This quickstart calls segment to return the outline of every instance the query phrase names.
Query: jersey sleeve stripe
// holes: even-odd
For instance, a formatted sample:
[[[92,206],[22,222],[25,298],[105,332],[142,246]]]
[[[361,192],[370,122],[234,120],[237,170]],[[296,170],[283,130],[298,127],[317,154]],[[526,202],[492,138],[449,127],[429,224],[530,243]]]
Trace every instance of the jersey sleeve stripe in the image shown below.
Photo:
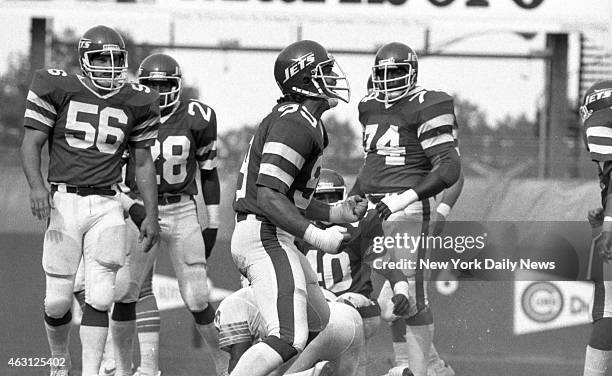
[[[199,161],[199,166],[201,170],[212,170],[218,167],[218,159],[214,158],[215,159],[208,159],[203,161]]]
[[[217,149],[217,140],[213,141],[207,145],[197,149],[196,154],[196,156],[202,156],[212,151],[216,151]]]
[[[149,139],[156,139],[158,135],[158,127],[156,126],[151,126],[147,128],[144,128],[140,131],[134,132],[133,130],[130,134],[129,140],[132,142],[137,142]]]
[[[273,164],[269,163],[260,163],[259,175],[266,175],[271,177],[277,180],[280,180],[285,186],[286,184],[287,190],[291,186],[295,178],[288,173],[284,171],[279,167]]]
[[[33,120],[37,123],[39,123],[51,128],[54,126],[55,120],[48,118],[37,112],[30,109],[26,109],[25,113],[24,118]]]
[[[160,118],[159,116],[155,116],[147,119],[141,123],[137,125],[132,129],[132,133],[138,133],[145,132],[147,128],[148,128],[155,125],[155,124],[160,122]],[[157,126],[154,127],[157,128]]]
[[[55,115],[57,115],[57,113],[54,107],[48,102],[41,98],[35,93],[31,90],[28,93],[27,97],[27,101],[31,102],[37,106],[42,108],[51,113]]]
[[[592,159],[599,161],[610,160],[612,159],[612,145],[607,145],[593,144],[589,142],[588,146]],[[597,156],[597,158],[594,157]]]
[[[289,146],[285,144],[278,142],[266,142],[263,148],[262,155],[269,154],[274,154],[280,156],[293,164],[298,170],[301,169],[305,161],[304,157],[298,152]]]
[[[444,143],[449,143],[454,144],[454,141],[451,134],[445,133],[434,137],[421,141],[421,145],[424,150]]]
[[[452,130],[451,126],[447,125],[443,126],[441,126],[427,131],[422,133],[418,139],[421,142],[428,139],[433,138],[442,134],[448,134],[454,140],[452,136]]]
[[[423,133],[436,128],[448,125],[452,127],[455,121],[455,116],[452,114],[444,114],[433,118],[421,124],[417,130],[417,137],[420,138]]]
[[[612,139],[612,128],[611,128],[604,126],[591,126],[586,129],[586,134],[588,138],[593,137],[597,137],[608,138]]]

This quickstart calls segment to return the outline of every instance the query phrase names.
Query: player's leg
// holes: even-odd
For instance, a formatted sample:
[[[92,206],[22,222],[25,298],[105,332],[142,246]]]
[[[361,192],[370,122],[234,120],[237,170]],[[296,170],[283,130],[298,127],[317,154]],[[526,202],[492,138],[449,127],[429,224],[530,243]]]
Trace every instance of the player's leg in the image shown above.
[[[141,285],[147,273],[151,268],[158,253],[159,245],[154,245],[146,254],[138,242],[139,231],[132,221],[128,221],[126,225],[126,240],[127,256],[124,264],[117,273],[115,283],[114,305],[110,322],[110,336],[112,340],[117,368],[119,374],[131,372],[133,362],[132,358],[134,333],[136,329],[136,307]]]
[[[83,375],[95,375],[99,370],[106,341],[109,323],[108,312],[114,300],[114,286],[117,270],[123,265],[126,254],[126,227],[123,216],[123,210],[119,202],[111,198],[96,196],[88,196],[87,206],[91,212],[89,216],[91,224],[83,239],[83,254],[85,265],[85,306],[80,331],[82,350]],[[118,363],[117,371],[119,376],[128,375],[130,370],[121,370]]]
[[[307,300],[307,315],[308,321],[309,339],[314,337],[319,332],[323,330],[329,321],[330,313],[329,305],[321,288],[318,283],[318,278],[310,263],[304,254],[299,251],[297,255],[300,261],[306,284]]]
[[[70,370],[69,338],[72,318],[71,308],[73,299],[73,290],[74,280],[81,257],[81,234],[78,230],[79,213],[72,201],[76,196],[64,193],[56,192],[53,197],[55,208],[51,210],[50,221],[44,239],[42,264],[45,272],[46,284],[44,306],[44,322],[52,358],[59,358],[59,367],[51,366],[52,374],[60,370]]]
[[[595,284],[592,314],[594,320],[589,343],[586,349],[584,369],[583,376],[602,376],[607,374],[607,365],[612,356],[612,281],[597,281]]]
[[[329,324],[317,336],[314,340],[308,344],[304,350],[291,366],[287,372],[290,373],[295,373],[307,370],[320,360],[324,360],[331,361],[334,375],[344,375],[349,376],[356,375],[359,367],[359,357],[363,350],[364,342],[363,322],[358,312],[352,307],[343,303],[329,302],[330,310]]]
[[[205,248],[194,202],[190,202],[166,206],[161,208],[162,215],[167,218],[171,225],[171,229],[167,236],[169,254],[178,280],[180,292],[186,306],[194,317],[196,328],[207,344],[213,361],[216,367],[217,352],[220,351],[218,347],[218,333],[214,325],[215,310],[208,304],[209,292],[207,280]]]
[[[141,286],[139,298],[136,308],[136,324],[137,328],[140,352],[140,359],[139,376],[157,376],[159,372],[159,347],[160,315],[155,296],[152,287],[152,279],[155,267],[155,263],[149,270]]]
[[[410,310],[406,320],[407,327],[404,336],[405,342],[400,341],[401,335],[393,336],[399,341],[393,343],[397,358],[401,361],[407,360],[411,370],[415,376],[425,376],[434,332],[433,317],[430,310],[427,297],[426,272],[419,267],[415,270],[403,270],[407,278],[409,299],[414,302],[414,308]],[[383,223],[383,230],[386,235],[394,236],[398,234],[411,236],[420,239],[423,234],[429,234],[429,227],[431,200],[424,200],[415,203],[402,211],[394,214],[388,220]],[[418,264],[420,260],[427,257],[427,249],[419,245],[416,249],[400,246],[389,248],[390,257],[395,260],[406,259],[413,260]],[[392,330],[401,330],[399,321],[392,324]]]
[[[432,342],[427,369],[427,376],[454,376],[455,374],[453,368],[444,361],[440,356],[434,344]]]
[[[252,286],[257,304],[268,335],[265,340],[252,346],[241,358],[232,372],[231,376],[264,376],[291,358],[303,349],[308,337],[306,293],[306,283],[297,250],[293,243],[293,237],[269,223],[252,219],[248,219],[237,223],[232,239],[232,255],[237,266],[247,277]]]

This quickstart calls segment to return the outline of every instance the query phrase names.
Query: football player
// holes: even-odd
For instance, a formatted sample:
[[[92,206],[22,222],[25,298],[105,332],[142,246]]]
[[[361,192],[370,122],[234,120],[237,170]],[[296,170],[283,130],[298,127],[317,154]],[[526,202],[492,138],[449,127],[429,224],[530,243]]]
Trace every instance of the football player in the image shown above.
[[[306,346],[302,353],[280,369],[274,374],[283,374],[295,376],[319,376],[326,375],[351,376],[356,374],[359,355],[362,351],[363,343],[363,324],[360,316],[354,308],[346,304],[334,302],[329,302],[330,313],[328,325],[310,342]],[[229,354],[228,371],[231,372],[233,368],[246,351],[260,341],[265,340],[268,331],[255,299],[252,286],[246,286],[230,295],[221,302],[216,312],[215,324],[219,332],[219,346]],[[320,287],[310,286],[309,292]]]
[[[219,222],[218,209],[220,194],[216,155],[217,122],[214,110],[196,99],[181,100],[181,69],[176,60],[169,55],[158,53],[145,57],[138,70],[138,83],[159,91],[160,97],[161,123],[158,136],[151,150],[156,170],[159,212],[161,231],[160,240],[167,248],[177,277],[182,298],[195,320],[197,329],[211,348],[216,349],[217,337],[213,322],[214,310],[208,303],[209,292],[207,284],[206,257],[213,247]],[[115,303],[111,324],[118,375],[130,372],[132,361],[131,352],[136,320],[136,304],[143,281],[150,288],[153,266],[159,246],[155,245],[148,254],[135,241],[136,226],[128,224],[128,242],[131,252],[124,267],[117,274]],[[157,352],[159,347],[159,337],[153,334],[143,343],[142,362],[139,373],[143,376],[158,376]],[[194,197],[197,193],[196,175],[199,168],[204,201],[206,205],[209,227],[202,233],[198,219]],[[141,195],[134,174],[134,160],[131,154],[126,173],[126,183],[138,203]],[[152,322],[158,323],[158,317],[149,317]]]
[[[364,351],[360,354],[358,375],[365,375],[367,365],[368,343],[376,332],[380,324],[380,308],[376,300],[372,300],[371,295],[373,290],[371,278],[371,267],[365,258],[372,255],[369,242],[373,236],[382,235],[382,229],[373,229],[375,225],[371,225],[374,235],[368,236],[365,243],[353,238],[358,236],[359,230],[356,225],[349,225],[348,229],[352,236],[352,240],[345,243],[341,248],[341,252],[334,254],[325,253],[299,240],[295,242],[298,248],[304,252],[312,267],[316,272],[320,286],[336,295],[338,301],[346,302],[356,308],[362,319],[364,326],[363,330],[365,338]],[[323,168],[313,198],[333,206],[345,199],[346,193],[346,187],[343,177],[335,171]],[[363,220],[359,223],[365,227],[374,222]],[[323,223],[318,225],[324,228],[328,225]],[[380,228],[380,221],[375,222]]]
[[[70,368],[70,356],[68,351],[73,285],[76,272],[82,255],[85,263],[85,304],[80,331],[82,346],[82,375],[97,375],[108,330],[108,311],[113,301],[113,287],[117,271],[124,262],[126,254],[126,227],[121,204],[115,199],[117,183],[121,181],[121,156],[128,145],[134,159],[134,171],[147,213],[140,227],[140,243],[145,249],[156,242],[159,231],[155,174],[150,148],[155,143],[159,122],[159,95],[140,84],[127,84],[127,53],[123,39],[117,31],[105,26],[96,26],[86,31],[79,41],[78,50],[82,76],[69,74],[59,69],[45,69],[36,71],[28,94],[24,119],[25,133],[21,148],[24,171],[30,187],[31,213],[39,218],[49,220],[45,234],[42,264],[47,278],[44,307],[45,326],[52,357],[58,359],[51,368],[51,375],[67,375]],[[50,191],[45,186],[41,172],[41,149],[47,141],[50,153],[48,179]]]
[[[444,92],[428,90],[417,86],[418,61],[415,51],[405,44],[393,42],[382,46],[376,54],[372,71],[373,92],[365,97],[359,105],[359,119],[363,126],[363,144],[366,155],[365,161],[352,191],[365,194],[384,222],[383,227],[385,235],[394,236],[399,233],[418,236],[430,234],[430,221],[435,195],[452,186],[458,181],[461,169],[452,129],[456,128],[453,98]],[[410,303],[410,309],[406,312],[407,334],[402,338],[407,342],[393,342],[397,358],[403,356],[416,376],[425,376],[433,335],[433,319],[427,298],[426,277],[421,269],[413,270],[403,270],[407,283],[397,283],[394,287],[394,305]],[[412,250],[393,246],[387,252],[392,259],[407,259],[416,262],[426,256],[427,250],[420,247]]]
[[[584,372],[583,376],[601,376],[607,374],[607,363],[612,357],[612,300],[612,287],[610,263],[612,256],[612,174],[612,80],[597,82],[586,91],[580,111],[582,122],[583,137],[592,160],[597,163],[601,189],[602,209],[589,212],[589,221],[594,229],[600,229],[600,233],[594,238],[592,258],[599,258],[599,262],[593,262],[591,274],[595,284],[594,302],[592,311],[593,321],[591,337],[586,349]]]
[[[347,79],[337,63],[324,47],[314,41],[304,40],[291,44],[281,51],[275,62],[274,75],[283,96],[261,123],[254,134],[240,170],[233,209],[236,213],[236,223],[231,242],[232,257],[239,270],[249,281],[267,331],[265,339],[247,350],[233,370],[232,375],[263,376],[275,369],[303,349],[308,337],[306,318],[307,299],[317,309],[320,320],[319,330],[324,327],[330,312],[321,293],[306,294],[306,284],[317,284],[317,280],[304,255],[299,252],[294,244],[294,238],[301,238],[330,254],[337,252],[345,234],[333,228],[321,229],[310,223],[309,219],[341,223],[354,222],[363,216],[367,207],[365,200],[360,197],[350,197],[340,205],[332,207],[311,198],[318,182],[323,152],[328,143],[325,127],[320,119],[322,114],[342,100],[348,102],[350,92]]]

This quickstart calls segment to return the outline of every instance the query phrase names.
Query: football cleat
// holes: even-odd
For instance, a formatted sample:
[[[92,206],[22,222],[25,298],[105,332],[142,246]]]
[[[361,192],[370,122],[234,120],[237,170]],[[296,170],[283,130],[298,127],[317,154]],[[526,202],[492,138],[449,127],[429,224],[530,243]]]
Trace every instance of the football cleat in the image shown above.
[[[141,367],[138,367],[136,371],[133,375],[134,376],[149,376],[149,374],[145,374],[141,369]],[[161,376],[161,371],[158,371],[156,375],[154,376]]]
[[[65,357],[66,361],[64,365],[58,366],[54,366],[52,365],[50,369],[50,376],[69,376],[70,372],[71,364],[70,356],[66,355]]]
[[[114,360],[115,359],[103,359],[99,371],[99,375],[102,376],[110,376],[115,375],[116,371],[116,364]]]
[[[440,360],[432,364],[431,363],[427,370],[427,376],[455,376],[455,372],[450,365],[446,364],[443,360]]]
[[[413,372],[408,367],[402,366],[398,366],[390,369],[388,373],[388,376],[414,376]]]
[[[334,372],[333,373],[333,368],[330,362],[328,361],[319,361],[321,362],[317,362],[313,368],[313,372],[312,372],[311,376],[332,376]]]

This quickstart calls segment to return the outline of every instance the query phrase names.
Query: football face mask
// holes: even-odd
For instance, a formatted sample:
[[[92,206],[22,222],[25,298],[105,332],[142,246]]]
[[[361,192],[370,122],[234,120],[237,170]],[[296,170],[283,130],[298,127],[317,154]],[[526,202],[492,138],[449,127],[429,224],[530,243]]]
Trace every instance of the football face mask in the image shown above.
[[[377,94],[376,99],[381,102],[390,103],[396,102],[406,96],[415,83],[415,71],[410,63],[382,63],[372,67],[372,79],[373,89]]]
[[[103,49],[86,51],[81,58],[82,70],[96,88],[102,90],[111,91],[119,89],[127,82],[127,70],[128,66],[127,59],[127,51],[119,48],[117,45],[105,45]]]

